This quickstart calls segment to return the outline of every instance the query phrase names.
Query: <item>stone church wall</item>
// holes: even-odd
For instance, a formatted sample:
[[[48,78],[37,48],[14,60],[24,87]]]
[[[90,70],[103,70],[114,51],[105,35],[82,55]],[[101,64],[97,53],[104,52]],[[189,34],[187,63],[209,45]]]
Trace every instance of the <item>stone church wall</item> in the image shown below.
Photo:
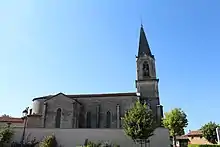
[[[36,137],[37,140],[42,140],[45,136],[55,134],[57,140],[60,145],[63,145],[63,147],[75,147],[84,143],[85,139],[88,139],[92,141],[107,141],[114,142],[118,144],[122,147],[140,147],[140,144],[139,146],[134,144],[132,140],[127,137],[121,129],[53,129],[33,128],[27,128],[26,132],[26,136],[30,136],[27,138],[30,140]],[[171,142],[170,141],[168,130],[164,128],[157,128],[154,133],[154,134],[155,135],[150,138],[150,147],[169,147]],[[23,129],[21,128],[15,128],[15,134],[13,140],[14,141],[20,141]]]
[[[48,128],[54,128],[55,126],[56,113],[58,108],[62,109],[61,110],[61,128],[72,128],[73,112],[73,104],[74,100],[64,96],[64,95],[61,94],[47,100],[46,103],[48,104],[47,107],[46,118],[45,127]]]
[[[110,128],[117,128],[117,104],[120,108],[120,114],[121,118],[123,116],[125,111],[131,108],[132,104],[137,100],[137,97],[130,97],[123,96],[119,97],[103,97],[95,98],[97,97],[87,98],[82,98],[78,100],[83,104],[83,105],[85,108],[85,112],[91,112],[92,118],[91,117],[92,128],[96,128],[96,119],[97,115],[96,114],[97,106],[99,106],[100,110],[100,127],[98,128],[106,128],[107,116],[107,112],[110,112],[111,117],[110,122],[111,120]],[[86,116],[85,117],[86,119]]]
[[[43,107],[39,116],[32,116],[30,115],[28,123],[29,128],[41,127],[50,128],[55,128],[56,124],[56,118],[57,110],[61,108],[60,128],[98,128],[121,128],[121,123],[120,119],[124,114],[126,110],[130,109],[137,99],[137,96],[121,96],[111,97],[113,96],[105,97],[95,97],[77,98],[77,102],[73,99],[69,98],[62,94],[59,94],[45,101],[44,100],[45,108],[42,106],[41,101],[35,102],[35,108],[32,110],[39,112],[38,108]],[[82,115],[82,117],[78,117],[76,122],[74,113],[77,113],[77,115]],[[88,123],[87,117],[88,111],[90,114],[90,123]],[[77,103],[77,109],[74,108],[74,103]],[[106,116],[108,112],[109,117]],[[90,124],[90,127],[87,125]]]
[[[35,114],[42,114],[43,107],[44,99],[38,99],[34,101],[33,100],[32,107],[32,112],[30,113]]]

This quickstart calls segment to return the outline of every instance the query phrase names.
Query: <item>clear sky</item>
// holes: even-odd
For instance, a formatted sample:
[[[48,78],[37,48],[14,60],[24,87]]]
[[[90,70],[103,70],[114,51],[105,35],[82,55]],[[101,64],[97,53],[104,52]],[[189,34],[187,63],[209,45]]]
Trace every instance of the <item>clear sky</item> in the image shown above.
[[[219,67],[220,57],[220,0],[186,0],[182,1],[172,0],[167,1],[155,0],[68,0],[64,1],[52,0],[39,0],[35,1],[25,0],[9,0],[0,2],[0,72],[0,114],[8,114],[14,116],[20,116],[22,111],[26,106],[30,105],[34,97],[42,96],[62,92],[66,94],[87,93],[130,92],[135,91],[136,66],[135,57],[137,53],[141,17],[151,49],[156,58],[157,69],[157,73],[160,80],[160,100],[164,107],[165,112],[173,108],[178,107],[182,108],[188,115],[189,123],[188,129],[197,129],[203,124],[211,120],[220,123],[219,113],[220,93],[220,71]]]

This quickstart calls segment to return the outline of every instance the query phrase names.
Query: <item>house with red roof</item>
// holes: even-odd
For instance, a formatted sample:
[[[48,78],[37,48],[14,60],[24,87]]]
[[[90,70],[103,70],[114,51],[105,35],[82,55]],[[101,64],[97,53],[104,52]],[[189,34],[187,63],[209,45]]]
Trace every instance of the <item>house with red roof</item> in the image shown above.
[[[187,147],[189,143],[190,144],[212,144],[203,137],[202,132],[201,130],[196,130],[192,131],[190,130],[186,135],[178,136],[176,138],[177,141],[176,146],[179,147]]]
[[[23,119],[21,118],[12,117],[8,116],[1,116],[0,119],[0,126],[16,127],[23,127],[24,126],[23,123]]]
[[[204,138],[202,134],[202,131],[201,130],[197,130],[195,131],[189,131],[189,133],[185,135],[187,136],[189,140],[189,144],[213,144],[211,143]]]

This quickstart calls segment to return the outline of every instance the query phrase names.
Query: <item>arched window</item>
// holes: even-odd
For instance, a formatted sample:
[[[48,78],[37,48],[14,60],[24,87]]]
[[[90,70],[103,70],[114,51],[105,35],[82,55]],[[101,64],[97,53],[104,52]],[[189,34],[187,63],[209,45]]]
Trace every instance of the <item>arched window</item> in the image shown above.
[[[62,109],[58,108],[56,114],[56,121],[55,119],[56,125],[55,123],[55,128],[60,128],[61,120],[61,110]]]
[[[87,126],[87,128],[91,128],[91,112],[87,112],[86,120]]]
[[[106,127],[109,128],[111,127],[111,113],[108,111],[106,115]]]
[[[143,69],[142,67],[143,72],[143,76],[146,77],[150,76],[149,75],[149,66],[146,60],[143,64]]]

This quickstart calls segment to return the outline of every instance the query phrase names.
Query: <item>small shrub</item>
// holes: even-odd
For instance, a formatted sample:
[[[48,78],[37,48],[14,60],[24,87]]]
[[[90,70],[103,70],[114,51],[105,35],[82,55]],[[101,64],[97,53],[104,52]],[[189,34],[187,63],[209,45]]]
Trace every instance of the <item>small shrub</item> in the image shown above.
[[[58,146],[57,143],[56,139],[54,135],[50,135],[52,136],[46,136],[44,140],[41,142],[39,147],[57,147]]]
[[[5,145],[3,144],[6,144],[10,142],[12,137],[14,133],[15,132],[11,131],[13,130],[7,127],[3,128],[0,128],[0,147],[3,146]]]
[[[114,144],[106,141],[100,142],[94,143],[96,142],[88,141],[88,138],[85,142],[84,147],[120,147],[120,145]]]
[[[220,145],[207,145],[203,144],[205,145],[193,144],[189,144],[188,147],[220,147]]]
[[[99,143],[91,142],[93,141],[88,141],[86,146],[84,147],[101,147],[101,144]]]
[[[38,140],[37,142],[35,138],[33,140],[25,142],[23,145],[23,147],[34,147],[38,144],[39,144]],[[11,147],[21,147],[22,146],[21,143],[13,142],[11,145]]]
[[[11,145],[11,147],[22,147],[21,143],[13,142]],[[37,147],[35,146],[39,143],[36,143],[32,144],[23,144],[23,147]]]
[[[101,143],[101,147],[119,147],[121,146],[113,143],[106,142],[102,142],[104,143]]]

